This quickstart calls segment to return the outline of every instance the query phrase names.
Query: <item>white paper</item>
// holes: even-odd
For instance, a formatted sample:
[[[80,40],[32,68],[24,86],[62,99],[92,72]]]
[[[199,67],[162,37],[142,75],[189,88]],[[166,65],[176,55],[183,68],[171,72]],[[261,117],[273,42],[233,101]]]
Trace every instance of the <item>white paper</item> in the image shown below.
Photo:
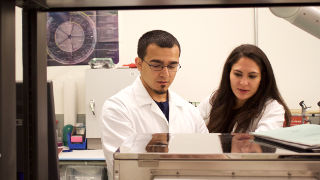
[[[312,124],[302,124],[304,125],[299,125],[290,127],[277,129],[268,131],[260,132],[254,132],[253,134],[257,137],[258,137],[279,143],[280,143],[291,146],[293,146],[305,149],[310,149],[319,148],[320,146],[320,125]]]

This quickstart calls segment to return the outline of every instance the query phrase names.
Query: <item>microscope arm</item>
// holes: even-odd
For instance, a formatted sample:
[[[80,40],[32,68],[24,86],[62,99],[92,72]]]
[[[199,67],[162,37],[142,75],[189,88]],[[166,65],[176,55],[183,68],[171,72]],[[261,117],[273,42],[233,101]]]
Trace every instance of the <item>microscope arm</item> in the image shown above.
[[[306,6],[308,7],[270,7],[270,11],[276,16],[284,19],[288,21],[294,25],[320,39],[320,9],[317,7],[312,7]]]

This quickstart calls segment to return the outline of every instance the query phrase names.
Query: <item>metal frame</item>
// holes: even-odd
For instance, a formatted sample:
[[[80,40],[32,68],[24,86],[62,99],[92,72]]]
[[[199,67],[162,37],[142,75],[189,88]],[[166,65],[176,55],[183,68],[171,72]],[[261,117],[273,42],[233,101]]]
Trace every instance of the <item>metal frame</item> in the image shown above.
[[[320,162],[318,161],[279,160],[211,160],[169,160],[171,159],[163,160],[134,160],[126,159],[122,160],[116,159],[114,162],[114,180],[128,180],[132,179],[147,180],[153,179],[155,177],[172,177],[186,179],[193,177],[212,179],[218,178],[222,179],[222,177],[228,179],[248,179],[250,178],[257,179],[261,178],[270,179],[274,178],[279,179],[315,179],[319,180],[320,178],[319,174]]]
[[[78,1],[70,0],[17,0],[17,4],[21,6],[36,7],[45,10],[57,10],[80,9],[143,9],[159,9],[166,8],[164,9],[173,8],[197,8],[220,7],[254,7],[277,6],[307,6],[319,4],[319,0],[180,0],[174,1],[152,0],[145,1],[145,0],[86,0],[76,0]]]
[[[26,167],[29,171],[26,177],[28,179],[48,179],[48,145],[47,136],[48,132],[47,117],[47,75],[46,70],[47,64],[45,60],[46,58],[46,37],[46,25],[46,13],[40,12],[33,9],[23,9],[23,21],[22,19],[23,27],[23,78],[25,102],[25,123],[26,128],[25,141],[28,152],[29,158],[26,163]]]
[[[15,31],[14,33],[15,25],[15,6],[14,1],[1,1],[0,4],[0,68],[0,177],[5,177],[9,179],[16,179],[16,120],[16,105],[15,101],[16,97],[15,89]]]

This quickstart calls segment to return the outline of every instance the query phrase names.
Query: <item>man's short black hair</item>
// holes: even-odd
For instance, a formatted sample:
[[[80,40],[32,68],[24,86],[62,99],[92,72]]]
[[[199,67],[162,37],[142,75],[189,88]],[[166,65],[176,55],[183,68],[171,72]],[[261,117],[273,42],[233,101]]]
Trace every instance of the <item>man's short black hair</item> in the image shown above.
[[[144,58],[146,54],[146,50],[148,46],[149,45],[154,43],[155,44],[162,48],[171,48],[175,45],[177,45],[179,49],[179,57],[181,52],[179,41],[178,43],[178,41],[173,35],[165,31],[161,30],[153,30],[148,32],[147,32],[141,36],[138,42],[138,51],[137,49],[138,57],[140,57],[142,59]]]

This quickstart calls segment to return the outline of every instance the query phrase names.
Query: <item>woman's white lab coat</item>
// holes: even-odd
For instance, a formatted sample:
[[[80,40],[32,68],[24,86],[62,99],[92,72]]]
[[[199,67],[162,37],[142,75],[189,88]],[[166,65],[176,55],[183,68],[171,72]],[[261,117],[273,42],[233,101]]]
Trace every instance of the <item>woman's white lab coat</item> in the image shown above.
[[[124,89],[104,102],[102,113],[102,143],[107,161],[108,164],[112,163],[112,155],[122,143],[125,139],[137,133],[139,134],[144,133],[208,133],[207,128],[197,108],[192,105],[173,92],[169,90],[169,124],[165,116],[158,106],[150,96],[138,77],[132,85]]]
[[[271,99],[266,102],[265,105],[263,112],[253,121],[248,131],[253,132],[258,132],[270,130],[279,128],[283,127],[284,122],[285,118],[285,111],[282,105],[280,104],[275,100]],[[209,101],[210,101],[210,96],[209,96],[199,104],[198,108],[202,117],[203,117],[206,123],[207,125],[209,121],[209,115],[212,107]]]

